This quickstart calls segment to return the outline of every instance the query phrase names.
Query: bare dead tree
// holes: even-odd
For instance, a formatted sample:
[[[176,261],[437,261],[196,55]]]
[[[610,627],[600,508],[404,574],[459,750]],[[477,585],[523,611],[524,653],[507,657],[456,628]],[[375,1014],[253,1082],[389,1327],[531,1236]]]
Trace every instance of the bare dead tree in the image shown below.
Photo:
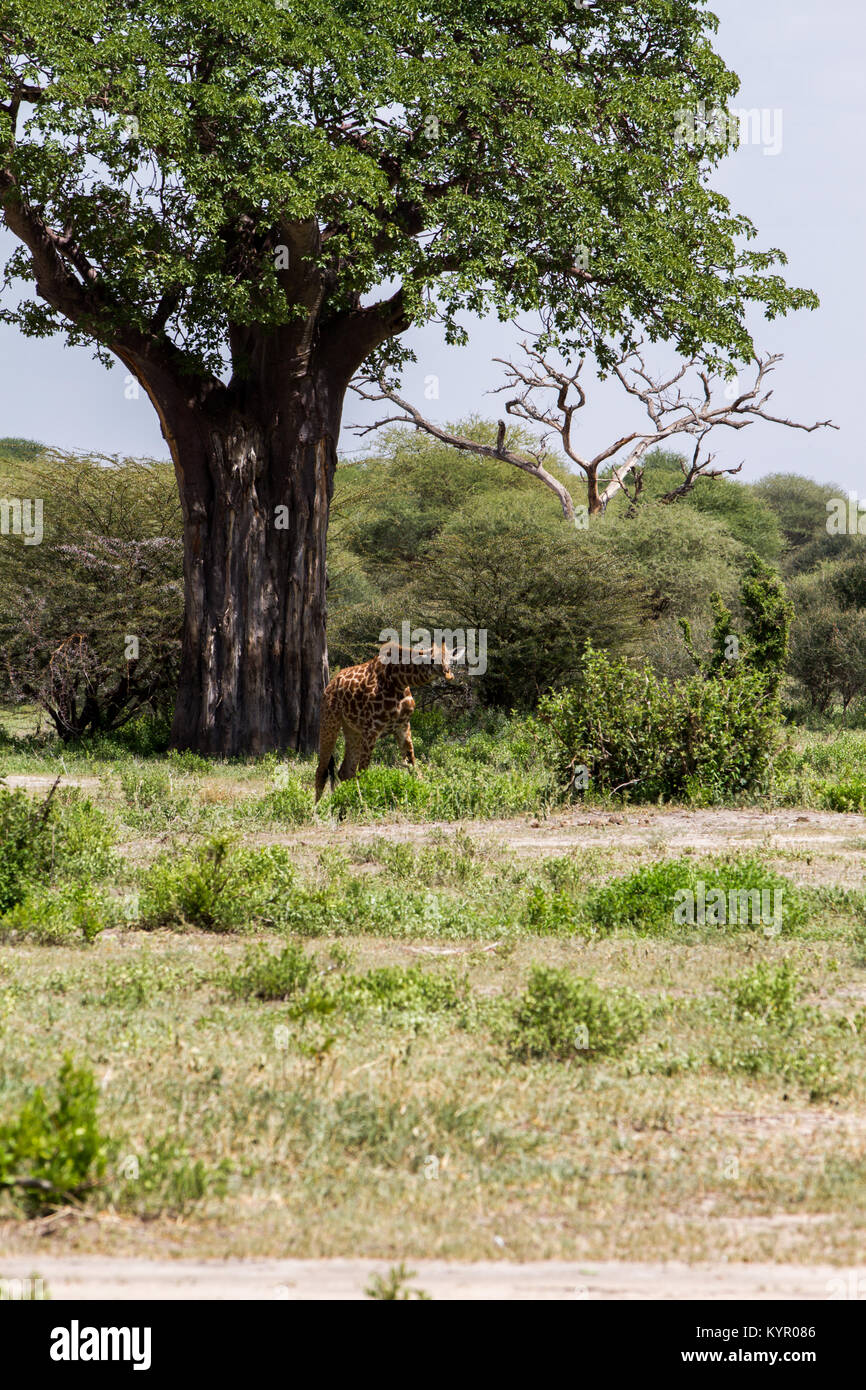
[[[373,402],[388,401],[398,407],[402,413],[384,417],[367,426],[356,426],[355,431],[361,436],[378,430],[389,424],[396,423],[410,424],[456,449],[479,456],[506,462],[537,478],[558,497],[565,517],[574,519],[574,502],[567,488],[543,466],[546,451],[542,442],[537,452],[529,451],[517,453],[505,448],[506,423],[499,421],[496,445],[490,446],[450,432],[423,417],[417,409],[386,385],[383,380],[365,378],[352,383],[352,390],[362,399]]]
[[[766,381],[782,357],[781,353],[754,358],[752,383],[743,389],[718,374],[710,374],[698,357],[684,362],[671,376],[661,379],[650,376],[640,344],[614,364],[613,370],[627,394],[642,404],[650,427],[625,434],[592,456],[579,451],[574,438],[574,416],[587,405],[587,393],[581,380],[587,360],[559,367],[537,348],[526,341],[521,345],[526,361],[520,364],[496,357],[505,369],[505,382],[494,393],[517,391],[504,405],[508,415],[544,428],[537,450],[515,451],[506,447],[506,422],[500,419],[495,446],[483,444],[451,432],[431,421],[381,379],[363,378],[353,384],[354,392],[366,401],[391,403],[400,411],[355,429],[361,436],[393,423],[408,424],[459,450],[512,464],[538,479],[557,496],[566,519],[574,519],[575,505],[568,488],[544,466],[549,436],[556,434],[567,457],[585,475],[588,514],[600,514],[620,490],[628,497],[630,513],[636,508],[642,487],[641,460],[650,449],[682,435],[694,441],[690,457],[682,461],[683,481],[657,500],[668,504],[690,492],[698,479],[737,474],[743,465],[713,468],[716,455],[704,451],[705,438],[718,427],[740,430],[758,419],[810,432],[823,427],[838,428],[829,420],[806,424],[772,414],[767,407],[773,393]]]

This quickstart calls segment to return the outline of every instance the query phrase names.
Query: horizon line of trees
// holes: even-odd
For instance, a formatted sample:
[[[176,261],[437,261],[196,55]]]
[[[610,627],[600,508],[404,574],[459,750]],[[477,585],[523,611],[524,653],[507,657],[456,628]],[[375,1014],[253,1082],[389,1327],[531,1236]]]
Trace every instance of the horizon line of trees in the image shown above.
[[[488,670],[483,676],[423,692],[425,700],[531,710],[545,692],[575,683],[586,646],[652,665],[660,675],[682,680],[695,670],[679,628],[683,619],[700,643],[713,630],[713,593],[737,620],[740,589],[751,552],[781,571],[794,608],[785,695],[820,712],[851,709],[866,693],[866,537],[827,532],[827,502],[841,490],[795,474],[775,473],[748,484],[730,478],[698,479],[687,495],[660,504],[682,473],[682,456],[658,448],[644,460],[639,504],[621,493],[584,528],[564,521],[555,497],[506,463],[476,460],[424,436],[394,428],[382,431],[368,457],[341,463],[337,471],[328,549],[328,641],[331,672],[370,657],[381,631],[409,619],[415,627],[488,629]],[[183,612],[181,515],[171,464],[59,453],[28,440],[0,439],[0,497],[44,497],[44,541],[34,547],[0,536],[0,701],[39,705],[62,740],[116,729],[146,710],[167,712],[177,691]],[[460,426],[479,440],[495,437],[496,424],[473,418]],[[562,462],[547,466],[571,477]]]

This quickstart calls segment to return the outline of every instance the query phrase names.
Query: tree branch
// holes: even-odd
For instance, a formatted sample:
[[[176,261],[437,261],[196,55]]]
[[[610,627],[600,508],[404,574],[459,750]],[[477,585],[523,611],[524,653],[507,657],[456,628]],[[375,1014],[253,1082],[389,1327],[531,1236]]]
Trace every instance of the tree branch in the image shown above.
[[[587,404],[587,394],[580,379],[585,363],[582,358],[576,367],[554,365],[536,346],[523,342],[525,364],[494,358],[506,368],[506,382],[493,394],[518,388],[518,393],[506,402],[507,413],[557,434],[568,458],[580,468],[586,479],[589,514],[601,513],[620,490],[626,493],[632,515],[643,488],[638,465],[648,450],[683,434],[695,440],[691,459],[682,463],[683,481],[657,500],[667,505],[688,493],[699,479],[739,474],[743,465],[713,468],[714,456],[701,454],[706,437],[718,426],[741,430],[757,418],[809,432],[825,427],[837,428],[830,420],[806,424],[772,414],[766,408],[772,394],[765,384],[782,355],[755,358],[755,381],[730,401],[714,402],[711,379],[697,358],[685,361],[669,376],[656,380],[648,370],[639,345],[614,364],[614,371],[626,393],[642,403],[651,428],[626,433],[591,457],[577,450],[573,436],[574,417]],[[380,379],[367,378],[352,387],[361,398],[371,402],[390,401],[400,413],[383,417],[371,425],[355,427],[362,436],[391,423],[408,424],[463,452],[507,462],[538,479],[558,496],[565,518],[574,519],[574,504],[568,489],[544,468],[545,439],[542,435],[538,454],[515,453],[505,447],[506,424],[500,420],[496,446],[481,444],[436,425]],[[689,392],[682,385],[692,369],[699,384]],[[602,480],[599,470],[608,462],[612,472]],[[634,494],[628,492],[628,479],[635,478]]]
[[[496,446],[485,445],[462,436],[453,434],[425,418],[418,410],[388,387],[382,380],[356,383],[351,387],[361,399],[374,402],[389,401],[398,407],[403,414],[384,418],[369,426],[355,428],[361,436],[390,423],[406,423],[463,452],[508,463],[535,477],[557,496],[565,519],[574,520],[574,502],[566,487],[543,467],[540,454],[534,457],[515,453],[505,448],[506,423],[500,420]],[[367,389],[372,385],[378,386],[378,390]]]

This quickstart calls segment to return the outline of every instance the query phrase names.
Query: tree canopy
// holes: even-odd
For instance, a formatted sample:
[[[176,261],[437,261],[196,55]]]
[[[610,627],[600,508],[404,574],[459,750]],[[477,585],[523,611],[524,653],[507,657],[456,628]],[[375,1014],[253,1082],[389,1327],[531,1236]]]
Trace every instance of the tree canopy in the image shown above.
[[[409,324],[441,314],[452,342],[464,338],[463,311],[544,312],[553,338],[574,348],[632,341],[636,326],[690,354],[708,348],[747,359],[753,350],[743,315],[753,301],[770,316],[816,301],[808,291],[789,289],[772,267],[785,261],[779,250],[746,250],[755,228],[707,185],[708,172],[730,145],[676,135],[680,113],[727,105],[739,85],[710,44],[716,21],[701,0],[611,0],[590,7],[573,0],[440,0],[424,8],[399,0],[78,0],[4,0],[0,7],[0,196],[7,223],[23,243],[7,263],[7,280],[36,278],[37,296],[3,308],[3,317],[36,336],[64,329],[73,343],[91,338],[120,355],[199,377],[215,389],[230,357],[235,378],[242,380],[256,354],[249,326],[296,326],[286,370],[301,371],[313,337],[349,373],[376,351],[399,357],[392,338]]]

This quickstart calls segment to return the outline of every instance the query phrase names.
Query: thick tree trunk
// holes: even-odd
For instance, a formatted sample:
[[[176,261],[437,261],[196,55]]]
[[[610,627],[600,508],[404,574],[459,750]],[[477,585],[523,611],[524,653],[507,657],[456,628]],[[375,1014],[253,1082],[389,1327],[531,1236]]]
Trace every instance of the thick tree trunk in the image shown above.
[[[172,746],[217,756],[257,755],[273,750],[312,751],[316,746],[321,695],[328,679],[326,636],[326,538],[343,393],[320,378],[306,376],[271,401],[260,391],[252,409],[224,415],[217,410],[192,411],[187,403],[160,412],[176,466],[184,516],[185,623],[179,690],[172,731]]]

